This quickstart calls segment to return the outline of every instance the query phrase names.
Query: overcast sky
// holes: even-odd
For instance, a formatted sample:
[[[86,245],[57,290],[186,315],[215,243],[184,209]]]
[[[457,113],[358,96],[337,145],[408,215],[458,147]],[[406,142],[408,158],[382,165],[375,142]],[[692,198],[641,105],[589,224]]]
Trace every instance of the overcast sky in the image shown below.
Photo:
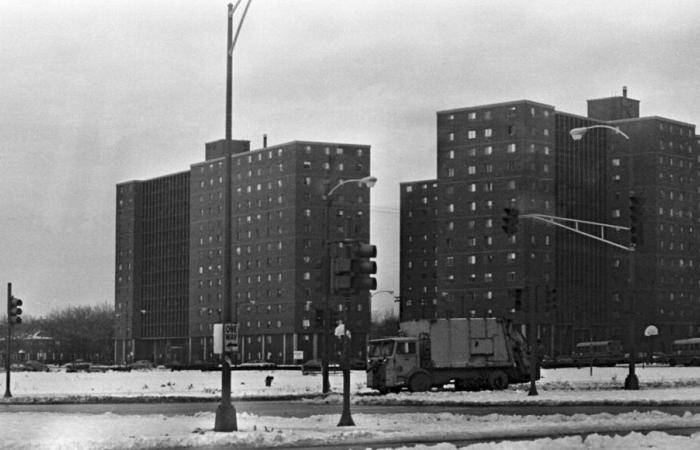
[[[641,115],[658,115],[692,123],[699,123],[700,1],[456,1],[253,0],[234,54],[233,138],[250,140],[252,148],[262,147],[262,135],[267,132],[270,145],[297,139],[372,145],[372,173],[380,179],[372,194],[372,239],[379,248],[379,288],[398,291],[399,182],[435,178],[436,111],[525,98],[555,106],[558,110],[586,115],[586,99],[620,95],[625,84],[631,97],[641,101]],[[0,15],[0,283],[12,282],[14,294],[24,299],[26,314],[39,315],[69,304],[114,303],[115,184],[126,181],[151,178],[188,169],[190,164],[204,159],[204,143],[224,137],[227,2],[210,0],[166,1],[45,1],[1,0]],[[376,295],[377,302],[392,302],[390,295]]]

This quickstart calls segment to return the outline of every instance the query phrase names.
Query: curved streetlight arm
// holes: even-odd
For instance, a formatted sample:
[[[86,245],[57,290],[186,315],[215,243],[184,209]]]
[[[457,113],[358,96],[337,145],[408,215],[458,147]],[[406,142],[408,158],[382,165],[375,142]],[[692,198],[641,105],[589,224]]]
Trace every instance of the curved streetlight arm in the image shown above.
[[[569,131],[572,139],[576,141],[581,140],[588,130],[596,128],[604,128],[612,130],[617,134],[621,135],[625,138],[629,140],[631,138],[627,134],[620,130],[620,128],[607,125],[591,125],[593,126],[574,128]]]
[[[326,194],[327,199],[332,195],[334,191],[343,185],[348,183],[355,182],[366,185],[368,188],[372,188],[377,182],[377,178],[372,176],[368,176],[360,179],[355,179],[345,180],[339,183]]]
[[[393,296],[394,292],[393,290],[379,290],[372,293],[371,292],[370,298],[374,297],[374,296],[382,293],[386,293]]]

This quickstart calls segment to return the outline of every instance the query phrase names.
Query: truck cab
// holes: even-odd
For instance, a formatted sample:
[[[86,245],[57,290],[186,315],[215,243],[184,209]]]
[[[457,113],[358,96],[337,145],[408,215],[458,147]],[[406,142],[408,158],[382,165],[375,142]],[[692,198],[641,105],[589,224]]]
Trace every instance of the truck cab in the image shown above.
[[[410,337],[395,337],[373,340],[369,342],[367,376],[367,386],[379,390],[382,394],[391,391],[398,391],[405,386],[413,373],[420,367],[419,351],[420,345],[419,339]]]

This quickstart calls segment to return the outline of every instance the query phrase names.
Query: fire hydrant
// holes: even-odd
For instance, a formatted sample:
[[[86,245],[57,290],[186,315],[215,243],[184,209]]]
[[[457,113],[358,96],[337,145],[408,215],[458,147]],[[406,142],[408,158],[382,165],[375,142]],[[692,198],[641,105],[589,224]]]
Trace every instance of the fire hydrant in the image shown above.
[[[265,378],[265,383],[266,387],[270,387],[274,378],[272,375],[267,375]]]

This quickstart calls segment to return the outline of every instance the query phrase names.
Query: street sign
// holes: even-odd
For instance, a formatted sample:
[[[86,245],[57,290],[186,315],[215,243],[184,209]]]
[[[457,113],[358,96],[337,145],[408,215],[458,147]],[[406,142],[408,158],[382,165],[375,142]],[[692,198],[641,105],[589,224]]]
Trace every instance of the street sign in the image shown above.
[[[238,352],[238,337],[239,323],[226,323],[223,328],[221,323],[213,325],[213,342],[214,346],[213,350],[215,354],[222,354],[222,342],[226,353],[233,353]],[[223,329],[223,337],[222,334],[222,327]]]
[[[238,323],[226,323],[224,329],[224,346],[225,352],[229,353],[238,352]]]

